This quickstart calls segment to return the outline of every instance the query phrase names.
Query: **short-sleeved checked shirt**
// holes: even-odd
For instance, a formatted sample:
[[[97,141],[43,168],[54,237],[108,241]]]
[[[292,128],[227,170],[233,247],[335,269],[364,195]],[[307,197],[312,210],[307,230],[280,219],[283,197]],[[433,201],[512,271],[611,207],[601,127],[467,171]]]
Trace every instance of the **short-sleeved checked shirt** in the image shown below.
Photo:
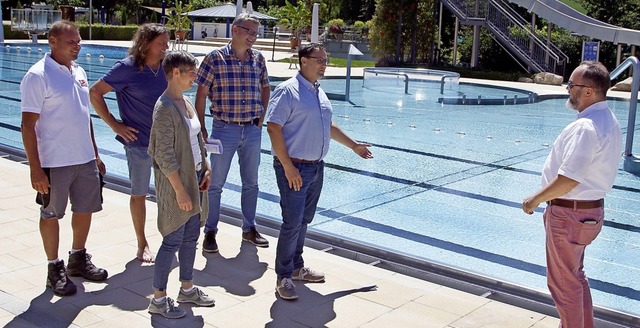
[[[225,46],[208,54],[203,61],[198,70],[198,84],[208,88],[208,97],[211,102],[210,112],[215,119],[230,122],[245,122],[250,121],[261,116],[264,110],[261,100],[261,89],[270,85],[264,56],[258,51],[249,48],[249,58],[243,62],[234,56],[230,43]]]

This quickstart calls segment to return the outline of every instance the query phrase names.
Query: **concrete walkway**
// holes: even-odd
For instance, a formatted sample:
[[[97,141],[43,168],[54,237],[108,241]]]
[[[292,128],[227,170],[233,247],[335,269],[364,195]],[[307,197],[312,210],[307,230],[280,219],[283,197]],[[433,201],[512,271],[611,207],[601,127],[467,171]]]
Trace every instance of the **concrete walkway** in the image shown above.
[[[216,307],[204,308],[181,305],[187,312],[186,318],[171,321],[146,311],[152,292],[153,265],[142,264],[135,258],[136,242],[128,208],[129,196],[106,188],[104,209],[95,215],[87,246],[95,264],[109,270],[109,279],[103,283],[86,282],[79,278],[71,278],[78,286],[78,294],[62,298],[45,288],[46,259],[38,229],[38,207],[34,201],[35,192],[30,187],[28,166],[2,157],[0,161],[0,325],[11,327],[263,327],[452,327],[460,328],[495,327],[515,328],[519,327],[556,328],[559,320],[548,316],[350,260],[309,248],[305,250],[306,264],[327,274],[326,283],[297,283],[300,299],[292,302],[280,300],[274,292],[276,277],[274,266],[276,238],[267,235],[272,247],[260,249],[241,242],[241,229],[221,222],[218,237],[220,254],[205,254],[199,251],[196,258],[194,283],[216,299]],[[156,204],[148,201],[147,235],[155,252],[162,240],[155,225]],[[70,212],[60,223],[60,257],[66,260],[71,241]],[[168,294],[175,299],[179,287],[177,266],[170,276]]]

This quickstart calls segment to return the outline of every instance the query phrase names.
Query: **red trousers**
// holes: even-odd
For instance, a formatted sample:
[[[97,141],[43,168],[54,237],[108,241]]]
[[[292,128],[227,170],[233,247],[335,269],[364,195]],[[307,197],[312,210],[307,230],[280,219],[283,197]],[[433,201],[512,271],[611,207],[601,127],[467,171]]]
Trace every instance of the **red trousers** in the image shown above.
[[[604,208],[586,209],[575,209],[562,207],[554,205],[548,205],[544,213],[544,220],[546,235],[547,284],[561,319],[560,328],[595,328],[592,301],[589,284],[583,270],[584,253],[586,246],[592,242],[601,231],[604,221]]]

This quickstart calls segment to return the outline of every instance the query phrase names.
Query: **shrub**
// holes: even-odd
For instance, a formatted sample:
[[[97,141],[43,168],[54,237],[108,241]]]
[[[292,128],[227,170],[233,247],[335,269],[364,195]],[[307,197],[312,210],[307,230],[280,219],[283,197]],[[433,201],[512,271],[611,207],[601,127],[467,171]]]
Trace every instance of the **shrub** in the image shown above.
[[[278,23],[278,25],[285,27],[289,26],[290,25],[290,21],[286,18],[282,18]]]
[[[367,25],[364,22],[360,21],[355,21],[353,25],[354,28],[358,29],[362,29]]]
[[[13,39],[24,40],[29,39],[28,34],[24,32],[18,31],[11,31],[11,27],[10,24],[3,24],[3,28],[4,34],[5,39]]]
[[[344,20],[337,18],[339,19],[333,19],[329,21],[325,24],[325,26],[330,27],[335,25],[341,27],[346,26]]]
[[[136,25],[126,25],[122,26],[116,25],[112,25],[94,24],[92,27],[92,39],[97,40],[116,40],[127,41],[132,39],[135,32],[139,27]],[[85,41],[89,39],[89,25],[80,24],[80,34]]]

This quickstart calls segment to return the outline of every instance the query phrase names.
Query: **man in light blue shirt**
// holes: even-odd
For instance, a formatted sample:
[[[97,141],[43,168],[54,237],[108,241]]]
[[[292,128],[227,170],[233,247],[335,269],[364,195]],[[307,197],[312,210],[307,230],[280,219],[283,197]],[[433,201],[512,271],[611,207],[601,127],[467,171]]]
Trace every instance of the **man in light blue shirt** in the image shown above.
[[[267,128],[272,144],[272,152],[274,156],[274,168],[280,195],[283,220],[280,231],[276,253],[277,291],[281,298],[287,300],[294,300],[298,298],[293,280],[312,282],[324,282],[324,274],[312,270],[304,265],[302,255],[307,226],[313,220],[323,183],[323,159],[328,151],[331,138],[353,150],[359,156],[366,159],[373,157],[369,149],[370,145],[356,142],[344,133],[332,120],[332,107],[325,93],[319,86],[318,79],[323,77],[329,59],[323,46],[318,44],[310,44],[301,48],[298,54],[301,69],[297,75],[279,85],[274,92],[268,106]]]

